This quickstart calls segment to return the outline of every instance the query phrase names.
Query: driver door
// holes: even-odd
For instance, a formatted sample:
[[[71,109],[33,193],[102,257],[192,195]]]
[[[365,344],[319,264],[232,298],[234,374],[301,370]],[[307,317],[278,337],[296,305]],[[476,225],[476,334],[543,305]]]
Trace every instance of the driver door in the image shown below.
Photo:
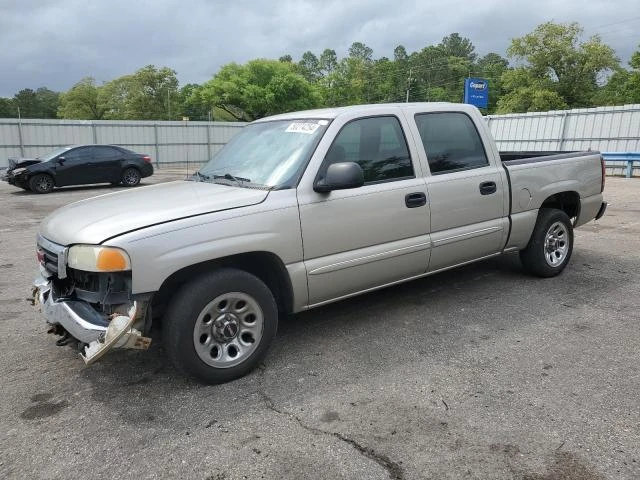
[[[401,122],[395,115],[383,115],[375,117],[358,118],[346,123],[335,138],[320,168],[321,173],[331,163],[349,161],[358,162],[364,171],[365,186],[346,190],[336,190],[326,193],[299,191],[299,208],[304,250],[304,261],[307,272],[310,305],[312,306],[423,274],[427,269],[429,258],[429,212],[426,183],[420,174],[417,156],[410,154]]]
[[[94,182],[94,175],[92,155],[93,147],[89,146],[75,148],[65,152],[55,160],[56,186],[63,186],[85,184]]]

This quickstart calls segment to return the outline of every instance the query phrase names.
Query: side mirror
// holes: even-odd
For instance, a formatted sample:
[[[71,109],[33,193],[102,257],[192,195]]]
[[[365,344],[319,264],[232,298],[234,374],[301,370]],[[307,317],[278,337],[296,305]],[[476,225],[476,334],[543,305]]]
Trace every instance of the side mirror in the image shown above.
[[[364,176],[363,171],[359,164],[352,162],[342,162],[338,163],[334,163],[329,166],[323,179],[317,180],[314,185],[314,191],[321,193],[327,193],[334,190],[357,188],[364,185]]]
[[[61,156],[57,158],[57,162],[61,165],[63,164],[66,159],[64,156]]]

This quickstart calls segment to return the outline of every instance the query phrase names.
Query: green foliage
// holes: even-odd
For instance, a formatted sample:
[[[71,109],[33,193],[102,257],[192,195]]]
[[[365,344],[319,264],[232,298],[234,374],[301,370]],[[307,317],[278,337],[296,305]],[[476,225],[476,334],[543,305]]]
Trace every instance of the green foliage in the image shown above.
[[[103,107],[99,105],[98,98],[100,87],[96,85],[95,80],[91,77],[85,77],[77,83],[68,91],[60,95],[60,102],[57,114],[59,118],[72,119],[98,120],[104,117],[105,111]]]
[[[635,104],[640,103],[640,49],[634,52],[629,63],[632,69],[631,71],[620,68],[610,77],[607,83],[594,97],[594,103],[597,105],[612,105]]]
[[[140,69],[133,74],[120,77],[107,83],[100,88],[98,95],[98,106],[104,110],[104,119],[170,120],[181,119],[180,112],[178,85],[175,71],[167,67],[157,68],[151,64]]]
[[[534,79],[544,83],[561,98],[565,105],[571,108],[592,106],[592,100],[598,89],[599,85],[608,73],[619,67],[619,61],[610,47],[602,43],[598,36],[594,36],[585,41],[581,41],[583,30],[577,23],[561,24],[547,22],[537,27],[533,32],[522,37],[513,39],[508,51],[509,56],[526,64],[526,68]],[[501,101],[501,111],[513,102]],[[544,97],[550,100],[549,94]]]
[[[5,102],[5,108],[10,109],[7,111],[15,111],[13,117],[19,116],[23,118],[55,118],[59,100],[59,93],[50,90],[45,87],[41,87],[35,91],[29,88],[18,91],[10,103]]]
[[[295,71],[295,66],[287,62],[262,59],[257,59],[249,62],[245,65],[240,65],[233,63],[223,66],[214,78],[202,85],[201,96],[208,105],[223,109],[237,120],[252,120],[278,113],[314,108],[322,104],[322,99],[319,88],[308,81],[301,75]]]
[[[17,112],[17,108],[13,100],[14,99],[0,97],[0,118],[17,118],[18,114]]]

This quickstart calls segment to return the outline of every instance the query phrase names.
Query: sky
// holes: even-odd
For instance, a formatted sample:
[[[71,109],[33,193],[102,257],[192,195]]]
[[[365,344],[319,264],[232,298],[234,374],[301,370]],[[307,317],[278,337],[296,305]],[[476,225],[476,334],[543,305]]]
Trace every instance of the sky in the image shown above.
[[[176,70],[180,84],[201,83],[211,78],[222,65],[231,62],[243,63],[254,58],[277,58],[288,53],[297,61],[309,49],[318,55],[326,48],[333,48],[341,58],[353,42],[361,41],[373,49],[375,57],[392,57],[395,46],[402,45],[410,52],[438,43],[446,35],[456,32],[472,41],[479,56],[494,51],[504,56],[511,39],[529,33],[539,24],[547,21],[580,23],[585,28],[585,37],[598,33],[604,42],[613,47],[625,66],[640,43],[640,0],[540,0],[534,1],[462,0],[254,0],[0,0],[0,96],[12,97],[19,89],[45,87],[58,91],[65,91],[82,78],[90,75],[101,83],[135,71],[145,65],[167,66]]]

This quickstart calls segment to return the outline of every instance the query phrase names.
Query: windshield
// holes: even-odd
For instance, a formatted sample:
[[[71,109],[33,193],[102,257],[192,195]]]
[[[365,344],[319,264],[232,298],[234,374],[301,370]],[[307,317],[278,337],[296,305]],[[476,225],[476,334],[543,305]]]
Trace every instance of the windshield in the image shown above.
[[[231,180],[241,186],[246,182],[272,188],[285,188],[296,184],[298,179],[305,167],[309,158],[330,121],[319,119],[306,119],[302,120],[281,120],[249,124],[206,164],[201,168],[195,178],[203,180]]]
[[[56,158],[58,156],[72,148],[73,147],[67,146],[66,147],[62,147],[55,150],[54,151],[40,157],[37,157],[43,161],[49,161]]]

